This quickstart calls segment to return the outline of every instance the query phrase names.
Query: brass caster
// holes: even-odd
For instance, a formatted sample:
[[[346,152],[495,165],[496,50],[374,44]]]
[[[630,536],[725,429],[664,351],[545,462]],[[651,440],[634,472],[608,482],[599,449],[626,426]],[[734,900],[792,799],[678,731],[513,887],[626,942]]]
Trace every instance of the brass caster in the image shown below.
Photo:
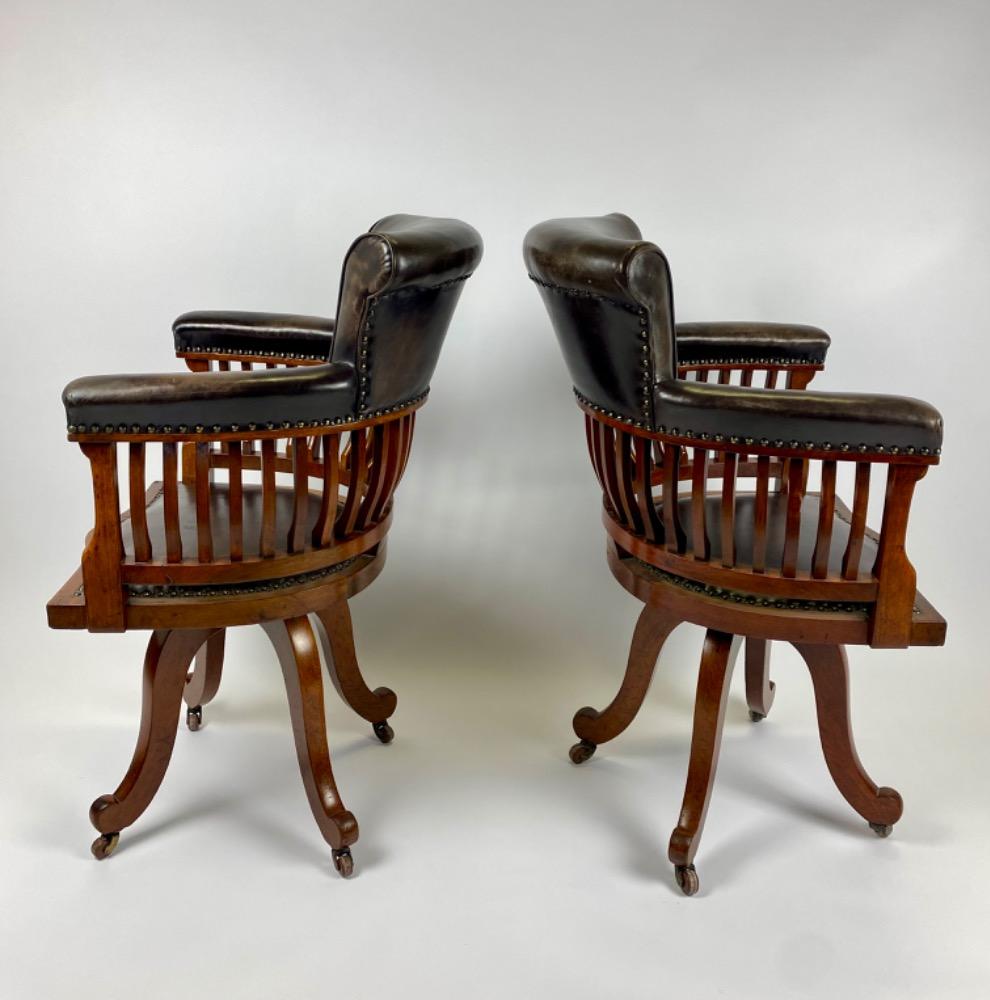
[[[581,741],[570,748],[569,755],[571,761],[576,765],[580,765],[592,757],[597,749],[597,745],[587,740],[582,739]]]
[[[749,717],[752,723],[757,723],[765,719],[767,717],[765,715],[759,712],[754,710],[749,710]]]
[[[334,866],[339,874],[345,879],[350,877],[353,873],[354,866],[352,854],[349,848],[345,847],[344,849],[332,849],[332,857]]]
[[[113,832],[104,834],[97,838],[91,845],[91,854],[98,860],[103,860],[109,857],[115,849],[119,840],[119,832]]]
[[[700,886],[699,880],[694,864],[687,865],[675,865],[675,878],[678,885],[685,896],[692,896],[697,893]]]
[[[202,726],[202,706],[197,705],[187,709],[186,718],[188,729],[193,732],[199,731]]]
[[[394,731],[387,721],[383,720],[373,724],[373,730],[375,735],[382,744],[388,744],[392,742],[394,738]]]
[[[889,837],[893,830],[893,824],[883,824],[870,822],[869,825],[871,829],[878,837],[883,838]]]

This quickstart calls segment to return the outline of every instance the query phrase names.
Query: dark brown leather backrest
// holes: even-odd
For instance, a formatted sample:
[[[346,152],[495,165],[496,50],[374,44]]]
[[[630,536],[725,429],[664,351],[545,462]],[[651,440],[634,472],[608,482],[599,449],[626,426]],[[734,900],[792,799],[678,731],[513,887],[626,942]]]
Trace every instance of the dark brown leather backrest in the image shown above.
[[[380,220],[353,243],[344,262],[331,360],[353,363],[359,375],[357,413],[366,413],[399,405],[418,397],[428,389],[446,332],[465,280],[469,277],[482,257],[483,245],[480,235],[470,226],[457,220],[394,214]]]
[[[524,240],[524,255],[529,273],[538,286],[554,326],[576,390],[594,404],[634,423],[653,426],[653,383],[676,377],[676,354],[671,283],[667,260],[657,246],[643,240],[634,221],[618,213],[607,216],[550,220],[532,227]]]

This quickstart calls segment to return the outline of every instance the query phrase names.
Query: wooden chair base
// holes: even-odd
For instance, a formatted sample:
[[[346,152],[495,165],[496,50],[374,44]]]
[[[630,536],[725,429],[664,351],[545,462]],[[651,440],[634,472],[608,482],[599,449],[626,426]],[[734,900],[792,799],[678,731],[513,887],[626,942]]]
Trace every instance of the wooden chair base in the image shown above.
[[[761,634],[749,635],[742,630],[757,621],[750,610],[732,606],[717,610],[716,621],[740,628],[738,633],[708,623],[698,678],[689,766],[680,815],[667,849],[680,890],[693,896],[701,884],[694,864],[714,783],[730,682],[734,664],[745,636],[746,696],[752,720],[759,721],[768,714],[776,688],[769,678],[770,638],[785,638],[774,631],[792,632],[791,641],[809,668],[815,693],[820,738],[828,769],[840,793],[878,836],[887,837],[903,812],[902,798],[894,789],[877,786],[867,774],[856,752],[850,721],[848,669],[844,645],[819,639],[828,634],[836,616],[832,613],[816,628],[813,612],[805,610],[803,626],[798,612],[786,609],[783,623],[761,616],[768,623]],[[603,712],[583,707],[574,717],[574,730],[580,741],[570,749],[570,759],[578,765],[589,759],[600,744],[616,737],[633,721],[645,698],[662,645],[674,628],[688,618],[671,598],[672,584],[650,582],[636,576],[631,590],[646,601],[634,631],[625,675],[616,697]],[[612,548],[609,560],[620,583],[630,580],[628,562]],[[918,635],[925,637],[938,625],[933,608],[917,623]],[[691,608],[698,617],[698,598]],[[927,610],[930,606],[919,597],[919,603]]]
[[[91,847],[95,858],[106,859],[116,849],[121,831],[136,821],[150,804],[163,779],[172,754],[182,699],[186,698],[188,727],[195,731],[202,725],[202,707],[215,697],[221,679],[225,630],[217,629],[159,629],[152,633],[145,659],[142,715],[136,749],[129,770],[114,793],[97,798],[90,811],[90,819],[100,835]],[[351,847],[358,838],[358,824],[353,814],[344,807],[333,774],[327,741],[321,661],[317,637],[306,614],[261,623],[273,645],[283,671],[301,776],[315,820],[331,850],[334,867],[345,878],[353,873]],[[317,613],[331,678],[346,703],[372,724],[375,736],[385,744],[395,736],[387,721],[396,708],[397,698],[388,688],[368,689],[361,675],[354,650],[351,617],[345,600],[336,601]],[[195,657],[195,669],[188,670]]]

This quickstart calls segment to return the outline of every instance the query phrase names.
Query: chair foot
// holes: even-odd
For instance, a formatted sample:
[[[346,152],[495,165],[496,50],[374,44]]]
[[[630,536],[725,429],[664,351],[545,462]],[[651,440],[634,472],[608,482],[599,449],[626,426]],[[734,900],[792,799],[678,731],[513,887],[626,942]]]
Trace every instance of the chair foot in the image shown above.
[[[109,857],[115,850],[119,841],[119,832],[103,834],[93,841],[91,848],[91,852],[94,858],[98,860],[103,860]]]
[[[587,740],[582,740],[570,748],[569,755],[571,762],[576,765],[580,765],[590,759],[594,754],[597,748],[597,744]]]
[[[749,717],[751,722],[756,723],[763,721],[767,716],[757,711],[751,709],[749,712]]]
[[[679,888],[685,896],[692,896],[696,894],[700,887],[700,883],[696,869],[693,863],[687,865],[675,865],[675,879]]]
[[[747,637],[745,641],[745,666],[746,696],[752,722],[759,722],[766,718],[773,703],[776,684],[769,679],[770,657],[770,640]]]
[[[881,838],[888,838],[893,831],[893,824],[887,824],[870,822],[869,826],[876,835]]]
[[[346,847],[341,849],[334,849],[332,852],[332,858],[335,869],[342,878],[349,878],[353,874],[354,866],[353,857],[350,848]]]
[[[202,727],[203,723],[202,706],[198,705],[187,708],[186,721],[188,729],[193,732],[199,731]]]
[[[375,735],[382,744],[388,745],[394,740],[394,730],[386,720],[382,720],[373,724],[373,731]]]

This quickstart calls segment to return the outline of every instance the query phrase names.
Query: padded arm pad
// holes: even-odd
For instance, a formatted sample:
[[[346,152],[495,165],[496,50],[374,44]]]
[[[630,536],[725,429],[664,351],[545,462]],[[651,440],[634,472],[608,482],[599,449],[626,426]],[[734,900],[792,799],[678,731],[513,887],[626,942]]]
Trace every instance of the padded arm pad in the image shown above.
[[[917,399],[885,395],[820,392],[808,390],[773,390],[675,380],[657,383],[654,396],[654,422],[657,430],[692,437],[721,435],[724,439],[735,438],[750,443],[857,451],[864,445],[868,451],[912,451],[924,454],[938,454],[942,440],[942,417],[934,407]]]
[[[676,336],[678,364],[689,364],[710,361],[714,363],[764,363],[776,361],[788,364],[824,364],[830,341],[829,335],[822,330],[813,326],[757,322],[709,322],[705,323],[676,323]]]
[[[172,327],[176,353],[222,353],[264,357],[293,358],[324,361],[330,358],[335,321],[331,318],[290,314],[235,311],[196,311],[183,314],[175,320]]]
[[[90,431],[109,427],[153,433],[168,427],[179,433],[207,430],[256,427],[261,429],[299,424],[312,425],[348,417],[353,413],[356,395],[356,373],[351,365],[338,362],[321,365],[245,372],[92,376],[74,380],[62,392],[69,426],[85,425]]]

